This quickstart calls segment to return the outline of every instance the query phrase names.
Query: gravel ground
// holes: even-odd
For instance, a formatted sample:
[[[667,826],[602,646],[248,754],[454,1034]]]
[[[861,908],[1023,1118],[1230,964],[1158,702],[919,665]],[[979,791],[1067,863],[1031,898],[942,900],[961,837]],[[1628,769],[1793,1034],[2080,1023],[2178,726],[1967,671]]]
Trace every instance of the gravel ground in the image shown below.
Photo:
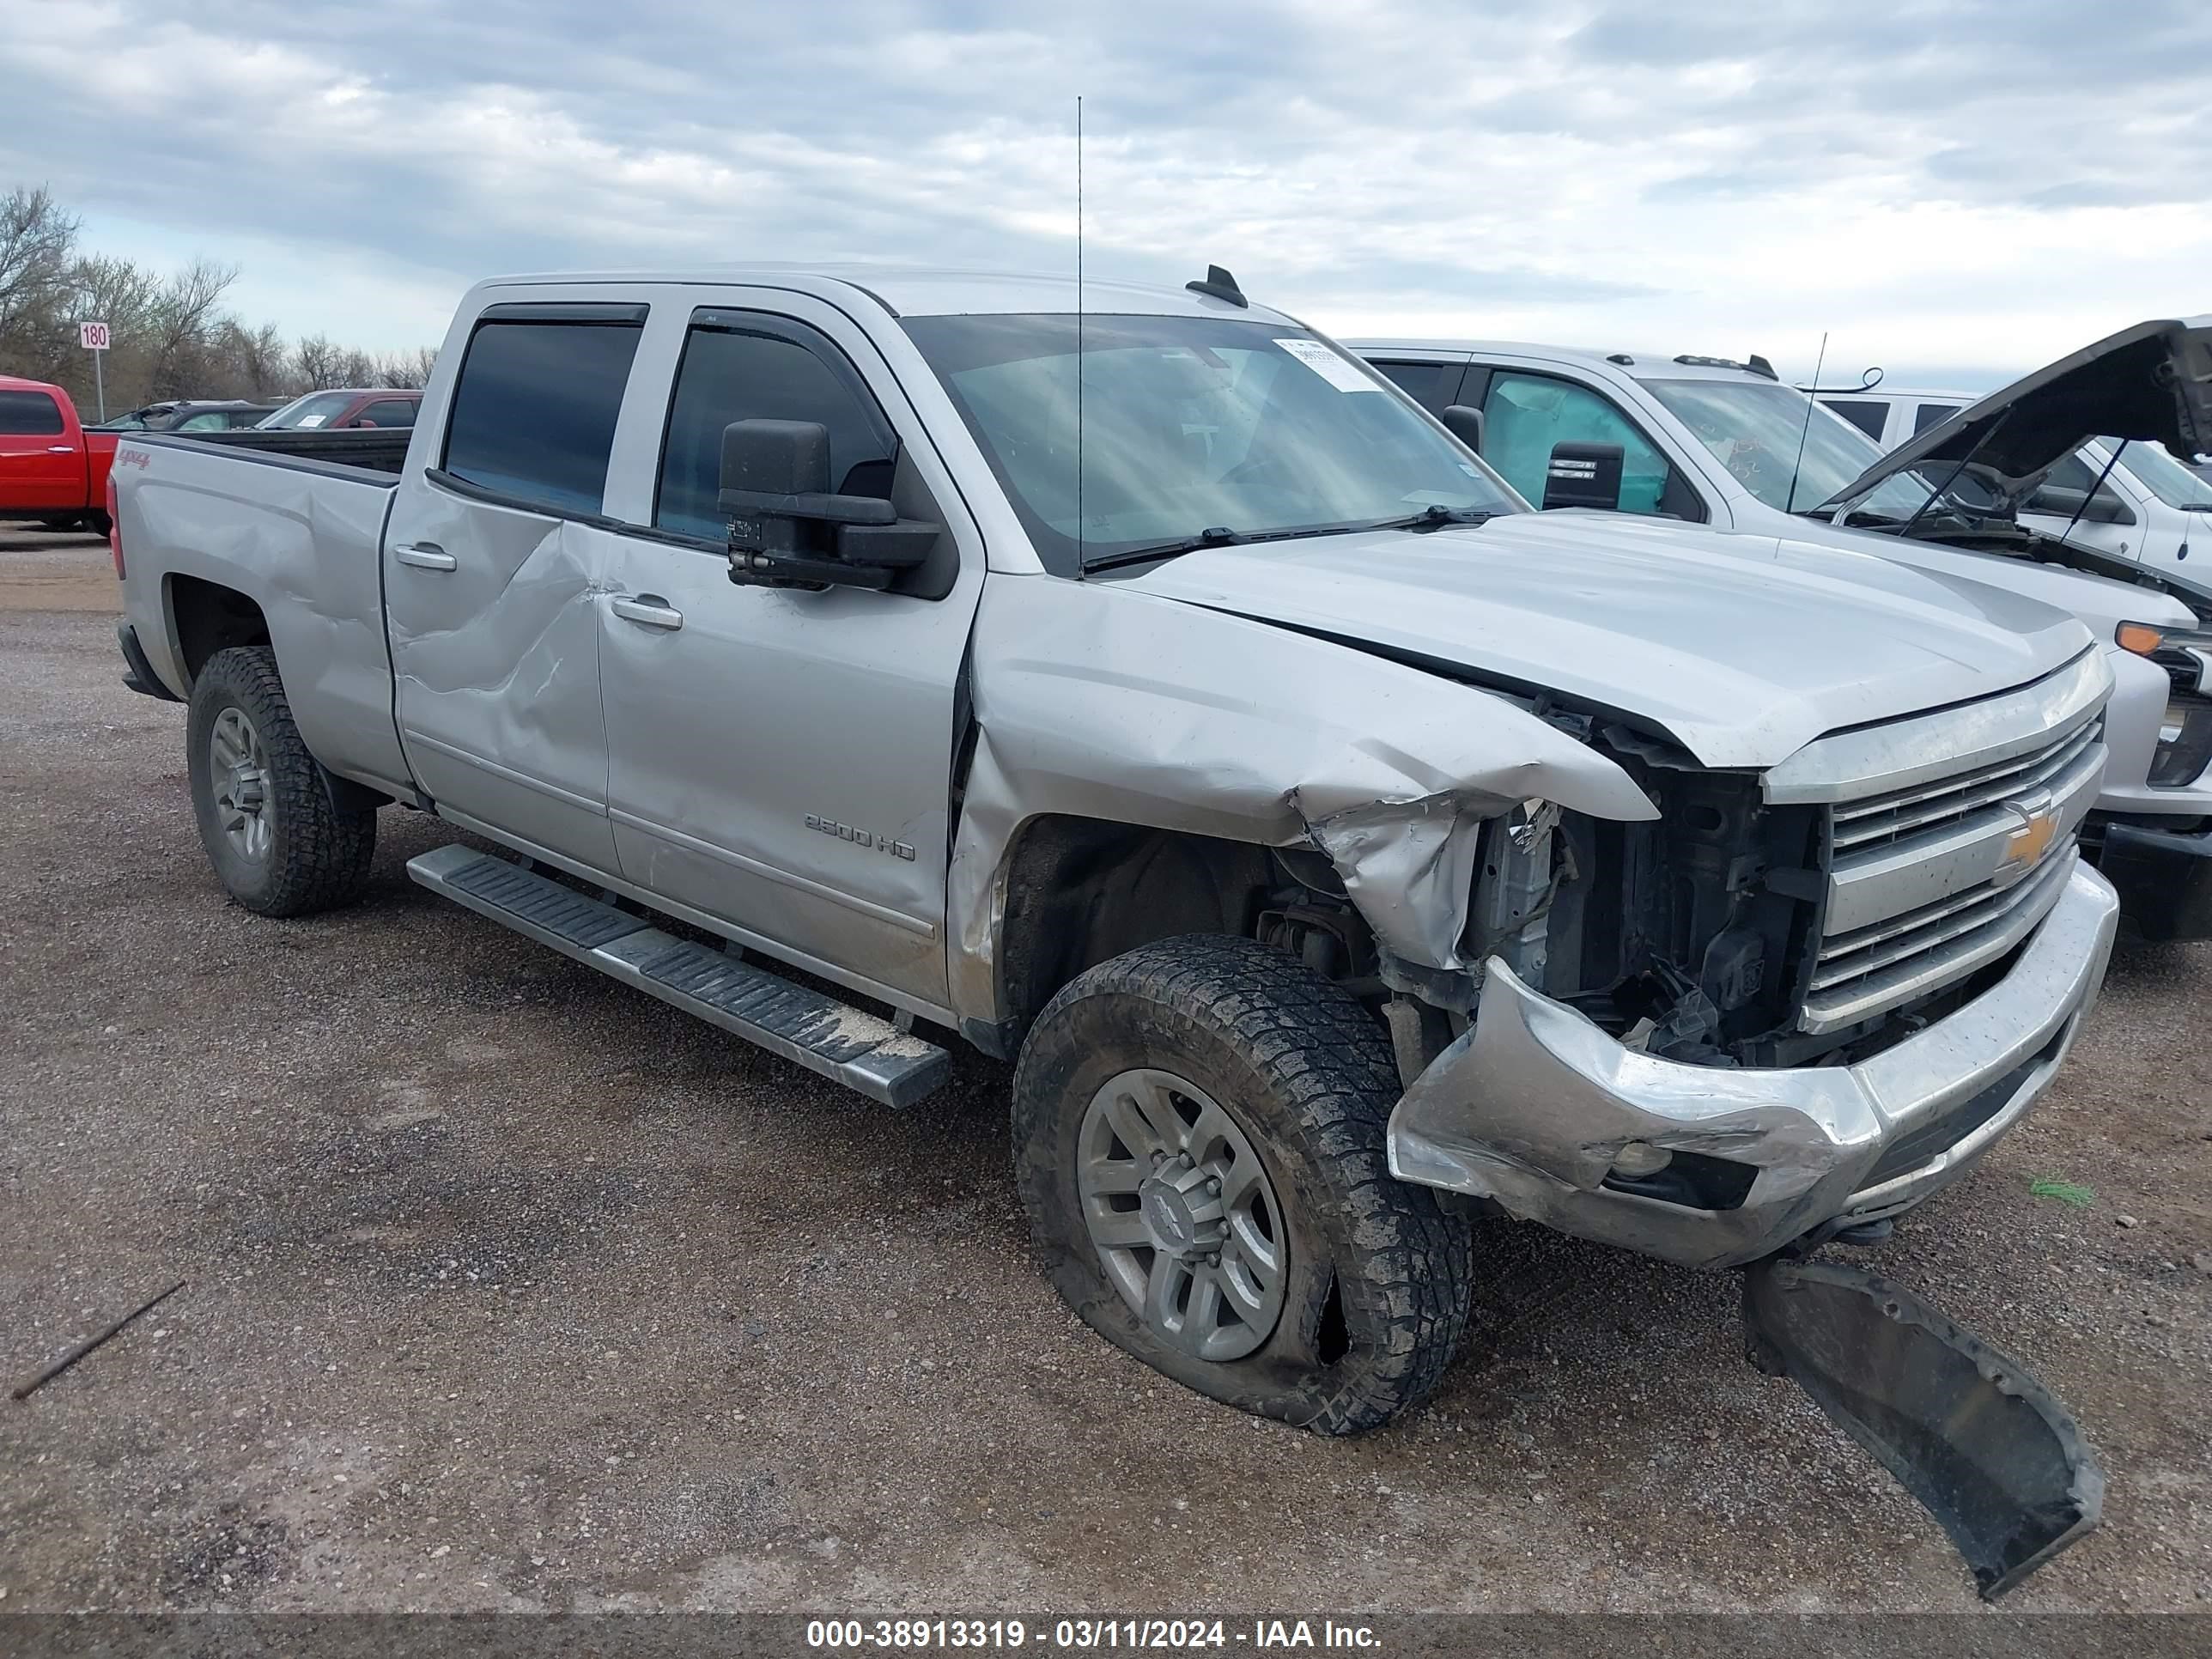
[[[1334,1443],[1242,1417],[1161,1382],[1077,1325],[1028,1265],[1004,1146],[1006,1069],[967,1056],[950,1088],[904,1115],[880,1109],[434,898],[404,879],[404,860],[454,836],[431,821],[390,811],[369,897],[343,915],[273,924],[227,905],[196,842],[185,795],[180,711],[122,688],[100,543],[0,532],[0,1365],[17,1378],[175,1279],[188,1288],[30,1401],[0,1405],[0,1583],[7,1609],[770,1607],[818,1610],[1953,1609],[1970,1604],[1968,1578],[1927,1517],[1795,1393],[1741,1362],[1730,1277],[1695,1275],[1501,1222],[1484,1227],[1479,1308],[1463,1356],[1432,1401],[1376,1436]],[[2203,1609],[2212,1594],[2211,1324],[2212,1067],[2202,1020],[2212,951],[2124,948],[2076,1057],[2038,1115],[1867,1260],[2032,1363],[2081,1419],[2110,1475],[2105,1527],[2012,1598],[2014,1608]],[[2095,1188],[2090,1208],[2029,1196],[2045,1175]]]

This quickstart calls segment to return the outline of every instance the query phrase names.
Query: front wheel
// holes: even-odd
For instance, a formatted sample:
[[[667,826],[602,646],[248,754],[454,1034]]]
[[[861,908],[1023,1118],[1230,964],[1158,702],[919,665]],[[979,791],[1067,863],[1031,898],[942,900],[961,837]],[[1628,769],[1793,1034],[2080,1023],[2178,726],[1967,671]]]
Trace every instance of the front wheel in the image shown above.
[[[1247,939],[1193,935],[1144,946],[1085,972],[1054,997],[1028,1036],[1017,1072],[1013,1108],[1016,1176],[1039,1256],[1065,1299],[1099,1334],[1167,1376],[1225,1404],[1333,1434],[1370,1429],[1427,1394],[1441,1377],[1468,1316],[1471,1273],[1469,1231],[1428,1191],[1389,1175],[1383,1140],[1398,1078],[1383,1033],[1350,995],[1284,953]]]
[[[204,848],[224,888],[239,905],[262,915],[285,917],[307,915],[349,902],[365,885],[375,844],[375,813],[338,810],[293,720],[272,650],[255,646],[228,648],[214,654],[193,679],[187,721],[189,773],[195,815]]]

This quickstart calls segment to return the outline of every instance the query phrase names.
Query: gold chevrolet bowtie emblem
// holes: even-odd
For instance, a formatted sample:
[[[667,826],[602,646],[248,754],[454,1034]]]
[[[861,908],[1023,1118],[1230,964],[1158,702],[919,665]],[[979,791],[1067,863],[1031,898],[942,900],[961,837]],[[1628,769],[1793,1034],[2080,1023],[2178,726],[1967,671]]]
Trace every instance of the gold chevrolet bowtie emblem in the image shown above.
[[[2038,865],[2059,830],[2057,814],[2048,809],[2028,811],[2014,804],[2009,804],[2025,813],[2024,822],[2010,832],[1999,873],[2001,880],[2018,878]]]

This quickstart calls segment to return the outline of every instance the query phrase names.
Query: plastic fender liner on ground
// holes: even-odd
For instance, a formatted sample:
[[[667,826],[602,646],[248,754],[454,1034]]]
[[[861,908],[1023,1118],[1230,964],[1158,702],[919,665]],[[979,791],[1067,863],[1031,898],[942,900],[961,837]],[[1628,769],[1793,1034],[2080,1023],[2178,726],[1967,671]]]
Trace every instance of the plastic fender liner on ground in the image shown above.
[[[1858,1268],[1771,1257],[1745,1270],[1743,1310],[1747,1358],[1764,1372],[1796,1380],[1834,1423],[1875,1455],[1940,1523],[1967,1561],[1984,1599],[1994,1600],[2098,1525],[2104,1489],[2104,1474],[2069,1412],[2029,1371],[1909,1292]]]

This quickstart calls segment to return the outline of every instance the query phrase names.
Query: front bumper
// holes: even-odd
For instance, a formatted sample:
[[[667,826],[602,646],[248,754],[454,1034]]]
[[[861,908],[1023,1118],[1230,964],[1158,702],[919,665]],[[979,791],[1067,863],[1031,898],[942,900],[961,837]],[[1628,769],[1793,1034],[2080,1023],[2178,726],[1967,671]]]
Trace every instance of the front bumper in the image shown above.
[[[2104,824],[2097,867],[2117,890],[2124,915],[2148,939],[2157,942],[2212,939],[2212,830],[2172,831],[2146,824],[2115,822]]]
[[[1717,1069],[1665,1060],[1626,1048],[1583,1015],[1533,992],[1495,958],[1489,963],[1474,1024],[1415,1080],[1394,1111],[1388,1131],[1390,1168],[1401,1179],[1490,1199],[1514,1215],[1686,1266],[1723,1267],[1755,1261],[1803,1237],[1899,1213],[1955,1178],[2042,1097],[2100,989],[2117,928],[2119,900],[2102,876],[2080,865],[2004,979],[1935,1024],[1855,1065],[1786,1070]],[[1633,1142],[1712,1160],[1750,1182],[1726,1191],[1727,1207],[1698,1208],[1606,1185],[1623,1147]]]

